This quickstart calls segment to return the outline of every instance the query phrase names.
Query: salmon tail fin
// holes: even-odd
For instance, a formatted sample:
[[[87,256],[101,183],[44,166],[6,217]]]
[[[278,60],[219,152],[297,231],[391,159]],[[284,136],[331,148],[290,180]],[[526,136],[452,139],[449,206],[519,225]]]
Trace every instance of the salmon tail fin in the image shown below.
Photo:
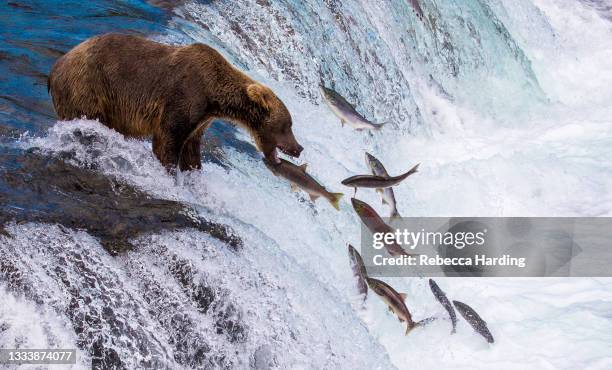
[[[407,325],[407,326],[406,330],[405,335],[407,335],[418,325],[413,323],[412,322],[412,326],[411,324],[410,321]]]
[[[420,165],[420,163],[417,164],[412,168],[408,171],[406,175],[408,176],[413,174],[419,171],[418,170],[418,169]]]
[[[394,209],[391,214],[390,217],[393,220],[398,219],[402,217],[397,210],[398,209]]]
[[[405,179],[417,172],[419,172],[418,171],[420,164],[421,163],[418,163],[405,173],[398,176],[396,177],[399,179],[403,181]]]
[[[340,210],[339,205],[340,200],[343,196],[345,194],[341,193],[330,193],[330,200],[329,200],[331,204],[336,210]]]
[[[377,124],[375,128],[375,130],[380,130],[389,122],[382,122],[384,123]]]
[[[413,321],[411,326],[409,322],[409,324],[407,327],[407,329],[405,335],[408,335],[413,329],[417,327],[421,327],[425,326],[434,321],[435,321],[436,318],[434,317],[430,317],[425,319],[424,319],[417,322],[415,324]]]

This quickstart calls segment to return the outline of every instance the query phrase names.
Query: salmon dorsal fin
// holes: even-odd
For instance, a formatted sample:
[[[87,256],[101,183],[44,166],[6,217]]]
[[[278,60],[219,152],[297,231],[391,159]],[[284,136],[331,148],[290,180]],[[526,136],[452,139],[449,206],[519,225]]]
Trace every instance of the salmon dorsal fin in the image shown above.
[[[405,301],[407,297],[407,294],[405,293],[401,293],[399,294],[403,301]]]
[[[297,167],[303,172],[306,173],[307,167],[308,165],[305,163]]]

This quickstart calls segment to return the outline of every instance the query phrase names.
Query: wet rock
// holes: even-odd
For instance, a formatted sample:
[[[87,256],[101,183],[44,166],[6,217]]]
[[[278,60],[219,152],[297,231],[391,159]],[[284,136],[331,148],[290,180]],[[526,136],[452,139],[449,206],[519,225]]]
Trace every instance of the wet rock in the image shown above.
[[[60,226],[36,225],[14,228],[27,230],[27,235],[16,234],[0,243],[0,280],[6,283],[8,289],[36,303],[41,309],[48,310],[65,317],[75,334],[74,345],[88,353],[92,369],[163,368],[162,364],[173,364],[170,355],[158,338],[163,335],[151,315],[142,304],[138,292],[131,290],[128,280],[116,263],[117,259],[107,254],[91,236],[83,232],[76,232]]]
[[[17,129],[2,125],[0,125],[0,142],[6,141],[13,140],[17,139],[20,133]]]
[[[122,363],[120,358],[116,351],[111,348],[106,348],[100,339],[92,344],[90,352],[91,353],[92,363],[91,362],[92,369],[100,370],[105,369],[128,369],[126,365]]]
[[[225,242],[237,251],[242,245],[242,240],[227,226],[197,217],[189,208],[178,202],[155,199],[131,186],[90,170],[77,167],[67,163],[59,158],[45,156],[33,150],[22,153],[0,154],[0,163],[4,163],[0,170],[0,223],[29,221],[59,224],[69,228],[82,229],[99,239],[104,248],[111,254],[117,254],[133,248],[130,240],[144,234],[156,233],[166,230],[176,230],[190,228],[205,232],[216,238]]]
[[[182,287],[184,292],[192,299],[200,312],[205,314],[211,311],[215,321],[216,334],[224,335],[230,343],[243,342],[246,340],[246,331],[243,325],[240,324],[240,312],[232,303],[227,301],[223,296],[228,294],[212,287],[202,277],[198,278],[197,272],[192,264],[188,261],[173,256],[169,269],[171,273],[177,280]]]

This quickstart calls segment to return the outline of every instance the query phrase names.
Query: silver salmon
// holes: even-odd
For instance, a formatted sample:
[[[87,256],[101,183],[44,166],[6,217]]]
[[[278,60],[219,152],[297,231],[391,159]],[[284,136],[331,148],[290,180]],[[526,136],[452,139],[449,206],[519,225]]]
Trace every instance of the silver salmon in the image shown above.
[[[397,205],[394,192],[391,186],[387,188],[378,188],[375,190],[381,194],[382,202],[383,204],[387,204],[391,208],[390,217],[395,218],[401,217],[397,209]],[[366,157],[366,163],[370,169],[373,175],[378,176],[385,177],[389,177],[389,176],[385,168],[379,160],[369,153],[365,153]]]
[[[346,124],[358,130],[378,130],[385,124],[375,124],[368,120],[356,111],[356,109],[342,96],[333,90],[320,85],[320,88],[322,96],[332,111],[341,121],[342,125]]]
[[[293,191],[297,191],[297,187],[308,193],[312,201],[316,201],[320,196],[326,198],[335,209],[339,210],[339,202],[344,193],[332,193],[328,191],[306,172],[307,165],[305,164],[298,166],[290,162],[279,158],[281,163],[275,164],[264,158],[264,162],[268,169],[276,175],[284,178],[290,182]]]
[[[441,305],[445,308],[449,315],[451,320],[452,325],[452,329],[451,334],[455,334],[456,330],[457,319],[455,311],[452,305],[445,294],[433,279],[429,279],[430,288],[435,297]]]
[[[487,323],[477,314],[475,310],[466,304],[458,301],[453,301],[454,306],[468,323],[472,326],[474,330],[486,339],[488,343],[494,343],[494,339],[487,326]]]
[[[366,281],[367,273],[362,257],[352,245],[348,244],[348,249],[351,266],[353,274],[357,281],[357,286],[359,293],[363,295],[363,300],[367,299],[368,286]]]
[[[397,185],[411,175],[417,172],[420,164],[417,164],[407,172],[401,175],[393,177],[387,176],[386,177],[373,175],[358,175],[352,176],[342,181],[341,183],[346,186],[354,188],[356,193],[357,188],[361,187],[364,188],[375,188],[379,189],[391,187]]]

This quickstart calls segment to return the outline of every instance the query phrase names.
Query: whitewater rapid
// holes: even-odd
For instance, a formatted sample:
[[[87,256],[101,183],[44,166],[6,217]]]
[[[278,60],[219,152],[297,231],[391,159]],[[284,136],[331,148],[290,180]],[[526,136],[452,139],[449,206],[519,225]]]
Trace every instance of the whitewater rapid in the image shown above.
[[[449,298],[469,303],[487,322],[497,342],[491,347],[460,319],[457,335],[449,336],[450,322],[441,319],[404,337],[402,326],[373,295],[362,308],[350,271],[346,244],[360,244],[360,224],[348,201],[352,191],[339,183],[348,176],[367,172],[364,151],[375,154],[393,175],[421,162],[420,172],[395,189],[399,212],[405,216],[612,216],[612,165],[606,160],[612,153],[612,69],[612,23],[591,7],[561,0],[496,1],[486,5],[422,1],[423,11],[437,20],[437,28],[417,20],[406,1],[347,1],[326,6],[310,0],[298,5],[288,2],[188,3],[175,10],[176,32],[153,37],[173,44],[202,41],[212,44],[254,78],[269,85],[286,104],[294,119],[294,133],[305,149],[299,161],[332,192],[345,191],[339,213],[321,199],[313,205],[306,194],[290,192],[289,185],[269,172],[255,153],[224,145],[221,164],[206,162],[202,170],[170,176],[152,155],[150,142],[127,139],[94,121],[57,122],[43,137],[24,136],[17,145],[52,155],[70,153],[69,162],[130,184],[153,197],[181,202],[201,216],[230,226],[245,243],[239,253],[202,232],[187,230],[142,236],[133,240],[136,250],[112,258],[88,232],[39,223],[11,224],[6,229],[13,237],[0,236],[2,251],[17,272],[10,284],[32,294],[22,296],[0,284],[0,346],[74,347],[100,337],[130,368],[150,364],[172,368],[198,366],[198,351],[209,354],[204,365],[246,368],[497,368],[610,368],[612,364],[612,279],[603,278],[437,279]],[[321,77],[349,99],[372,121],[393,123],[373,135],[344,128],[316,94]],[[446,315],[431,293],[425,279],[394,278],[385,280],[409,296],[407,303],[415,319]],[[103,317],[111,308],[114,320],[91,320],[91,333],[75,333],[73,315]],[[357,196],[384,214],[388,212],[375,192],[361,189]],[[197,293],[206,288],[221,300],[204,310]],[[95,142],[95,151],[75,138],[75,131],[109,139]],[[120,341],[104,333],[116,327],[130,327]],[[74,308],[72,289],[87,303]],[[248,134],[237,130],[237,139],[249,143]],[[32,317],[46,324],[41,328],[32,325]],[[83,353],[81,367],[85,367],[90,355]]]

